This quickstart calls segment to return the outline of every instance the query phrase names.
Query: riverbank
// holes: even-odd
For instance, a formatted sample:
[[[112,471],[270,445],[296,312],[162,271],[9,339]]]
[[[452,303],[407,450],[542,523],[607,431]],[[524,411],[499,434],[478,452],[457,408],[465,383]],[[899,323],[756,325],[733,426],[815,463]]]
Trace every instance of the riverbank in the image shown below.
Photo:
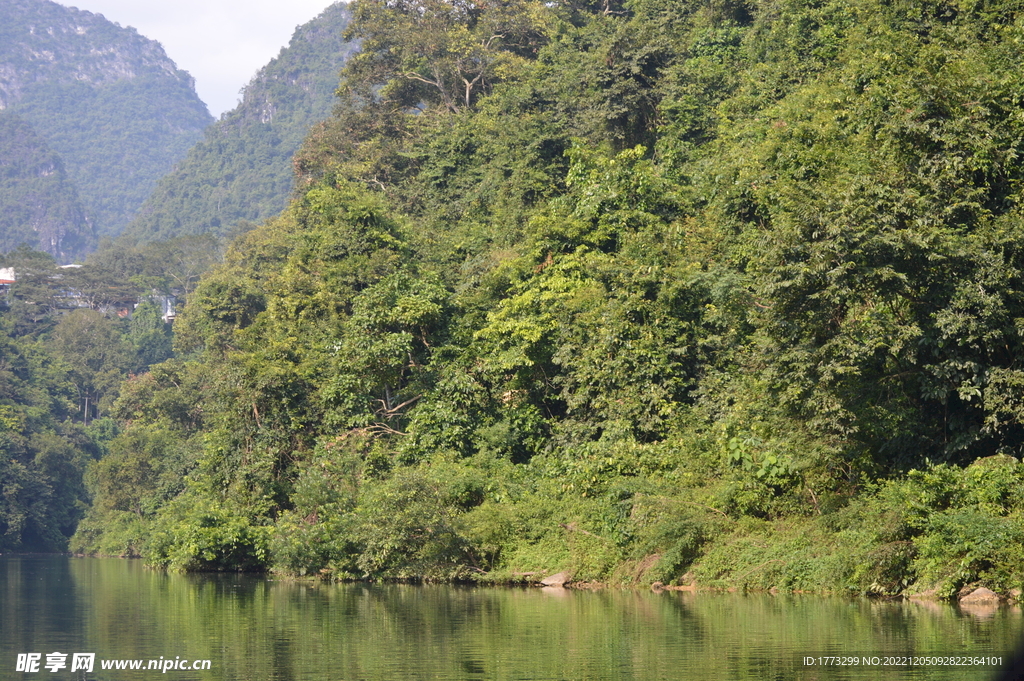
[[[331,580],[404,580],[524,585],[566,572],[574,582],[645,587],[657,582],[669,587],[766,592],[812,592],[890,598],[929,594],[951,601],[981,586],[1008,597],[1024,586],[1024,557],[1018,549],[1024,539],[1024,465],[1011,457],[989,457],[964,468],[936,465],[863,487],[845,500],[800,507],[805,490],[761,490],[775,504],[759,517],[736,501],[735,480],[725,475],[701,485],[678,485],[687,472],[592,476],[583,494],[566,486],[566,476],[549,475],[543,467],[532,466],[533,477],[512,478],[507,467],[484,479],[479,461],[419,466],[382,480],[360,479],[360,506],[320,507],[317,518],[287,514],[275,524],[259,524],[225,510],[184,509],[167,524],[131,517],[95,536],[83,525],[72,548],[77,553],[142,556],[148,563],[182,571],[273,570],[277,573]],[[322,477],[315,483],[327,488],[357,483]],[[91,546],[84,542],[91,536],[102,540]]]

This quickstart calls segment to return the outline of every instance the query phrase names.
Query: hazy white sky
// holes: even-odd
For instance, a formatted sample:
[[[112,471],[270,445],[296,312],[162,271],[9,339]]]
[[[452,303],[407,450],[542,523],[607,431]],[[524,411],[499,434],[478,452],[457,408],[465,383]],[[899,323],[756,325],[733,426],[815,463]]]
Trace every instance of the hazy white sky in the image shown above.
[[[277,55],[281,48],[286,46],[295,28],[310,20],[331,4],[331,0],[55,0],[60,4],[104,15],[108,20],[137,29],[140,34],[160,42],[171,59],[195,78],[197,92],[215,117],[233,108],[239,100],[238,92],[261,67]]]

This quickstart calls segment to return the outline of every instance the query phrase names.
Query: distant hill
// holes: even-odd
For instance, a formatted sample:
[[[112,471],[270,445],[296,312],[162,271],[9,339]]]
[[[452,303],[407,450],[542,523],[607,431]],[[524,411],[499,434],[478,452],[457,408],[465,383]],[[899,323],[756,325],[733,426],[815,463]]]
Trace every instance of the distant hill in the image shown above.
[[[113,235],[124,229],[158,181],[188,151],[213,119],[195,92],[193,79],[170,60],[159,43],[139,35],[133,28],[120,26],[99,15],[43,0],[0,0],[0,108],[16,113],[62,159],[69,181],[73,182],[86,212],[100,235]]]
[[[20,244],[25,243],[65,260],[93,245],[95,241],[93,226],[88,220],[74,186],[69,180],[61,159],[35,132],[29,124],[10,111],[0,109],[0,208],[0,253],[12,251]]]
[[[287,48],[257,73],[243,91],[242,103],[207,130],[205,138],[189,151],[187,158],[163,179],[124,234],[145,241],[202,233],[230,234],[239,223],[261,221],[283,210],[292,191],[291,159],[313,124],[331,115],[341,67],[356,47],[341,37],[351,15],[346,5],[336,3],[296,30]]]

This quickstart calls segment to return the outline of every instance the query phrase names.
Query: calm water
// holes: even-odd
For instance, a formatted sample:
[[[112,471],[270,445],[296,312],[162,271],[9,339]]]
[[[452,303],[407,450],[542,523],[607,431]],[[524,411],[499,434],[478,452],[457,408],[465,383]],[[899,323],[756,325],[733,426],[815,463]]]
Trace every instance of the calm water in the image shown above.
[[[559,590],[392,585],[314,585],[245,576],[180,576],[146,569],[136,560],[1,556],[0,561],[0,679],[190,679],[332,681],[430,679],[446,680],[723,679],[988,679],[993,668],[808,667],[802,661],[805,656],[966,655],[1006,655],[1023,631],[1021,610],[1003,607],[968,611],[945,605],[881,603],[806,596],[662,593],[623,591],[582,592]],[[97,661],[92,674],[64,671],[15,672],[18,653],[54,653],[95,652]],[[101,659],[159,659],[210,659],[211,671],[100,670]]]

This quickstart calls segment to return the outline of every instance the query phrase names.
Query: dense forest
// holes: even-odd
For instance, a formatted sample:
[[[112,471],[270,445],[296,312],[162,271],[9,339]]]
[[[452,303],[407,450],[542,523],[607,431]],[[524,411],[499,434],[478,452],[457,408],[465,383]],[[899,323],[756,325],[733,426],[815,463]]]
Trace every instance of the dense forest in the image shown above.
[[[220,246],[209,235],[172,240],[139,248],[108,249],[93,255],[84,266],[59,268],[51,255],[23,246],[0,257],[0,268],[16,271],[17,281],[8,288],[0,284],[0,550],[63,551],[88,505],[91,496],[84,484],[90,464],[102,459],[122,427],[110,415],[123,381],[172,356],[170,324],[163,319],[163,302],[172,296],[184,298],[195,288],[200,274],[219,260]]]
[[[106,433],[82,456],[83,488],[73,494],[91,503],[69,544],[74,552],[141,556],[151,564],[184,570],[267,570],[334,579],[530,580],[565,569],[578,581],[820,590],[888,596],[930,590],[947,597],[980,583],[1005,594],[1024,585],[1024,466],[1020,462],[1024,408],[1021,173],[1024,14],[1006,0],[954,4],[943,0],[659,0],[465,3],[460,0],[356,0],[347,34],[363,48],[344,68],[335,115],[312,130],[295,159],[297,194],[282,214],[236,239],[190,294],[174,330],[174,357],[134,373],[105,398]],[[46,410],[17,391],[0,399],[27,414]],[[59,347],[55,326],[33,342]],[[5,443],[30,426],[11,419]],[[78,427],[55,413],[50,429]],[[15,463],[28,471],[29,446]]]
[[[116,235],[124,229],[160,179],[202,136],[202,132],[213,119],[195,93],[193,80],[167,57],[161,45],[98,15],[45,0],[5,0],[0,6],[0,109],[17,115],[60,161],[89,222],[63,252],[53,248],[54,235],[45,230],[26,243],[67,263],[95,249],[98,236]],[[34,210],[20,202],[34,187],[0,190],[0,207],[4,212]],[[5,230],[0,233],[0,242],[6,243],[15,237]]]
[[[157,186],[124,233],[131,239],[150,241],[204,233],[230,235],[278,214],[287,205],[294,184],[291,160],[311,126],[329,116],[336,102],[334,95],[340,69],[355,46],[341,37],[349,16],[345,4],[335,4],[296,30],[287,48],[257,73],[243,91],[241,103],[206,130],[205,136]]]

